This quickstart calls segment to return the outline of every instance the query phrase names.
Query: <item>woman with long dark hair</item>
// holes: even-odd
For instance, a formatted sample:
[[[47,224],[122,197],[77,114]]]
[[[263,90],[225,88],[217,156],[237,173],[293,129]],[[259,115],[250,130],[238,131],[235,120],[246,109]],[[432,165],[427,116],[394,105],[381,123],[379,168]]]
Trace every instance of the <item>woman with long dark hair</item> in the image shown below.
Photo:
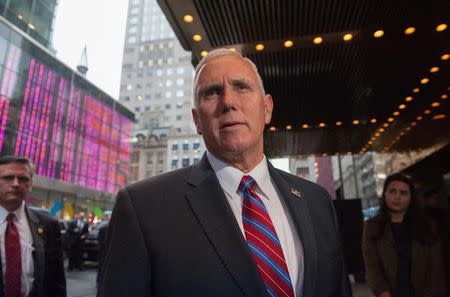
[[[442,243],[435,224],[427,219],[417,204],[417,197],[415,187],[410,178],[403,174],[395,174],[387,178],[384,184],[379,214],[365,222],[362,247],[368,283],[376,297],[445,297],[445,270],[443,264],[443,258]]]

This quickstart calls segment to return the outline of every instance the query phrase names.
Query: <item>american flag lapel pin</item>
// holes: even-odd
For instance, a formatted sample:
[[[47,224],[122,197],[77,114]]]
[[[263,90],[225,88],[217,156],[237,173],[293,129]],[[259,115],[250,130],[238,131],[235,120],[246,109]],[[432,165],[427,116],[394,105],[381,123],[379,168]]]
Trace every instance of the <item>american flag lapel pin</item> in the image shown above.
[[[302,196],[302,193],[299,191],[293,188],[290,188],[291,193],[299,198],[303,197]]]

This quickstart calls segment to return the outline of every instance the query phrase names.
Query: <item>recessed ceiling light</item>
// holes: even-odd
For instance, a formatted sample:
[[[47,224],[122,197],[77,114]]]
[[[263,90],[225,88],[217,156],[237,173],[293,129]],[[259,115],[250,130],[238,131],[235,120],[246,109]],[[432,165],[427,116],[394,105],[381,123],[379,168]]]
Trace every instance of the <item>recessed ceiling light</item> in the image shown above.
[[[434,102],[430,105],[433,107],[438,107],[442,104],[439,102]]]
[[[406,102],[409,102],[413,100],[413,97],[411,96],[407,96],[405,99]]]
[[[359,120],[353,120],[353,122],[351,122],[355,125],[358,125],[360,123]]]
[[[343,36],[343,40],[349,42],[347,41],[351,41],[353,39],[353,35],[349,33],[348,33]]]
[[[380,128],[377,130],[381,133],[383,133],[385,131],[384,128]]]
[[[424,114],[430,114],[431,112],[431,110],[427,110],[429,109],[425,110],[424,109]]]
[[[432,67],[429,71],[432,73],[438,72],[439,71],[439,67]]]
[[[289,40],[286,40],[284,43],[284,47],[289,48],[293,46],[293,41]]]
[[[416,120],[420,121],[424,118],[422,116],[418,116],[417,118],[416,116]]]
[[[197,42],[201,41],[202,40],[202,36],[198,34],[196,34],[192,36],[192,39]]]
[[[404,33],[407,35],[413,34],[414,33],[416,29],[413,27],[407,27],[409,28],[405,29]]]
[[[184,15],[183,19],[185,23],[192,23],[193,21],[193,16],[188,14],[186,15]]]
[[[337,121],[336,124],[336,126],[341,126],[342,124],[342,122],[341,121]]]
[[[326,127],[326,124],[322,122],[322,123],[319,124],[319,127],[324,128],[322,127]]]
[[[309,127],[309,125],[307,124],[303,124],[302,127],[303,128],[305,129]]]
[[[390,117],[389,119],[388,117],[388,122],[393,122],[394,120],[394,118]]]
[[[383,36],[384,35],[384,31],[382,30],[376,30],[378,31],[374,32],[373,36],[376,38],[379,38]]]
[[[378,121],[374,118],[373,118],[369,121],[372,123],[376,123]]]
[[[448,60],[450,58],[450,54],[444,54],[441,56],[441,60]]]
[[[434,116],[433,117],[434,120],[444,119],[446,116],[445,114],[439,114]]]
[[[255,48],[257,51],[261,51],[264,50],[264,45],[260,43],[256,45]]]
[[[443,23],[444,24],[441,24],[436,27],[436,31],[441,32],[447,29],[447,24]]]
[[[401,113],[398,111],[394,111],[393,114],[395,116],[397,116]]]
[[[269,128],[269,131],[273,131],[271,132],[276,131],[276,127],[272,126]]]
[[[383,126],[384,127],[386,128],[390,125],[388,123],[384,123]]]
[[[200,55],[203,57],[207,56],[208,52],[206,51],[201,51]]]
[[[428,78],[424,78],[420,80],[420,83],[422,84],[426,84],[430,81],[429,80]]]
[[[405,104],[401,104],[400,106],[399,104],[399,109],[405,109],[406,107],[406,105]]]
[[[419,93],[420,91],[420,89],[419,88],[415,88],[411,91],[414,93]]]
[[[228,49],[231,51],[236,52],[236,48],[232,47]]]
[[[286,130],[291,130],[292,128],[292,126],[291,125],[287,125],[286,128]]]
[[[447,99],[448,97],[448,95],[446,94],[444,94],[439,97],[442,99]]]
[[[317,38],[316,36],[313,40],[313,43],[316,44],[321,44],[323,42],[323,38],[319,36]]]

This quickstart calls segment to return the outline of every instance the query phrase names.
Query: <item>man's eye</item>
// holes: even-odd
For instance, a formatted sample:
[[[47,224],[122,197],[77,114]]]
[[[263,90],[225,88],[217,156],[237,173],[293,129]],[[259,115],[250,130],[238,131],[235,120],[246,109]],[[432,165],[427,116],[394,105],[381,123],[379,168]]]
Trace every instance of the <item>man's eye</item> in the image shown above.
[[[238,90],[245,90],[249,89],[248,85],[243,84],[239,84],[237,87]]]
[[[212,90],[208,90],[207,93],[206,91],[204,96],[207,98],[210,97],[217,96],[219,95],[219,91],[214,89],[210,89]]]

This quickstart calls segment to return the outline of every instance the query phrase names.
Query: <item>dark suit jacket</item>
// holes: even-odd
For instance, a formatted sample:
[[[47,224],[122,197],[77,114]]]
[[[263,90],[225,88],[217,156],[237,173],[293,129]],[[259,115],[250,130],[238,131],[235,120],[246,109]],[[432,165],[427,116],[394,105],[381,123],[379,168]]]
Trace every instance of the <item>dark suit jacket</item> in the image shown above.
[[[252,297],[268,295],[263,282],[249,252],[248,247],[217,178],[204,155],[202,160],[196,165],[150,178],[127,187],[119,192],[107,235],[107,253],[105,261],[103,279],[98,296],[104,297],[127,296],[139,297],[150,296],[245,296]],[[352,296],[344,266],[333,207],[326,191],[319,186],[273,168],[269,163],[269,171],[291,213],[303,244],[305,268],[303,297]],[[292,193],[292,189],[301,192],[301,199]]]
[[[66,284],[63,264],[61,240],[60,230],[58,222],[41,211],[25,207],[26,212],[33,240],[33,244],[34,250],[33,254],[34,266],[34,282],[29,297],[66,297]],[[4,289],[3,278],[0,276],[0,297],[4,297]],[[0,275],[2,275],[2,265],[0,260]]]

